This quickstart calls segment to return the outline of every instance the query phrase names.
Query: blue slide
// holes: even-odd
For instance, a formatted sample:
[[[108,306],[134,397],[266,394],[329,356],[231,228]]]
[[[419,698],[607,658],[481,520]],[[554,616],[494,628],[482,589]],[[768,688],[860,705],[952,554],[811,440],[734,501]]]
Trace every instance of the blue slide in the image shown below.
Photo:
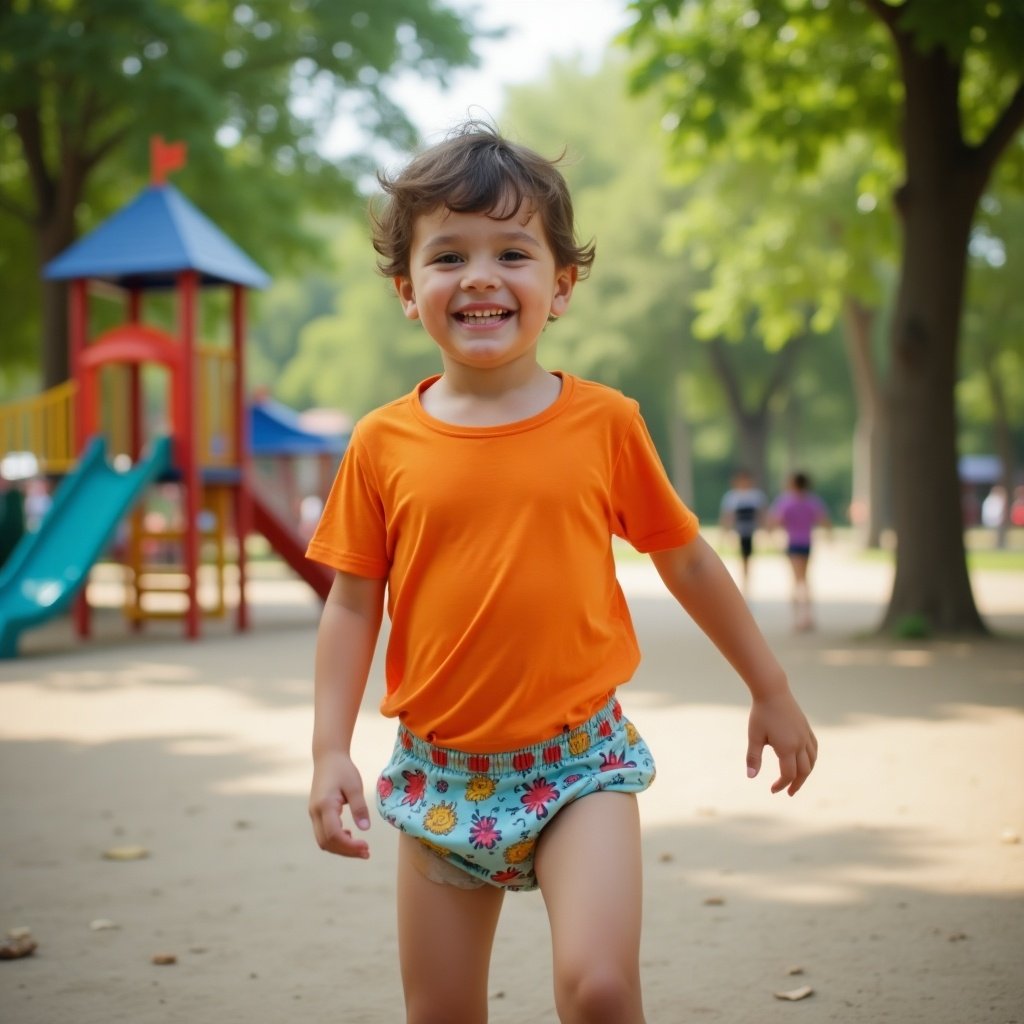
[[[126,472],[117,472],[107,461],[105,438],[92,438],[74,470],[65,477],[53,496],[52,505],[36,532],[24,535],[0,571],[0,658],[16,657],[18,637],[23,630],[39,624],[65,610],[86,579],[89,570],[108,546],[120,521],[150,483],[171,466],[171,438],[157,437],[147,455]]]

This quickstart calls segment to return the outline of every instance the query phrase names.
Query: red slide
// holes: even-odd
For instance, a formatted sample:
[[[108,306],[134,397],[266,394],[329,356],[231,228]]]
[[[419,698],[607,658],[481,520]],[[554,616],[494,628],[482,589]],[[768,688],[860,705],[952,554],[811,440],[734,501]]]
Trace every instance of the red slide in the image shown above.
[[[306,582],[313,588],[322,600],[326,599],[334,578],[334,572],[322,564],[311,561],[305,557],[305,545],[294,529],[289,528],[269,506],[256,494],[252,494],[253,528],[267,539],[276,553]]]

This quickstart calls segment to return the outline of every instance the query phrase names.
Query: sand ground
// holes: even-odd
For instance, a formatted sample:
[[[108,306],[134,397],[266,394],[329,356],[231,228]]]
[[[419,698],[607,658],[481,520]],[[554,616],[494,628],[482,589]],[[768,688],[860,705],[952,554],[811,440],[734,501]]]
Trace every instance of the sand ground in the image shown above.
[[[659,781],[642,798],[646,880],[643,962],[648,1019],[652,1024],[838,1022],[913,1024],[1024,1024],[1024,573],[976,573],[976,598],[1001,638],[985,642],[891,643],[870,635],[888,591],[889,568],[856,557],[838,541],[819,547],[812,570],[819,604],[819,630],[797,636],[789,628],[787,567],[781,557],[765,555],[755,564],[751,603],[820,736],[820,765],[799,797],[769,796],[770,778],[744,778],[746,690],[662,590],[647,562],[625,561],[620,572],[646,656],[637,676],[620,697],[659,758]],[[389,1024],[402,1020],[393,917],[394,832],[375,821],[370,862],[339,861],[316,849],[306,815],[311,664],[318,605],[303,584],[272,574],[254,584],[253,631],[241,637],[218,625],[198,644],[182,641],[178,624],[165,623],[129,639],[115,612],[100,614],[95,640],[77,645],[64,622],[28,635],[21,659],[0,664],[0,931],[28,926],[40,945],[34,957],[0,963],[0,1019],[11,1024],[364,1022]],[[493,1024],[552,1021],[548,935],[539,895],[508,896],[496,944],[491,983]],[[391,749],[392,726],[374,711],[381,687],[378,658],[357,732],[357,759],[370,780]],[[146,859],[112,862],[103,852],[126,844],[145,847]],[[772,995],[807,985],[815,994],[797,1003]],[[176,965],[154,966],[158,953],[175,954]]]

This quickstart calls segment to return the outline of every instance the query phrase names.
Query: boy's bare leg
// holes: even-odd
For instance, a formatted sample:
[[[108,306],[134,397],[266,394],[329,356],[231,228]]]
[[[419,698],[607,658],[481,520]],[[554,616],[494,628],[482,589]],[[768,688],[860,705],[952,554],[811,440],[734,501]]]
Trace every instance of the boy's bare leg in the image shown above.
[[[542,833],[534,863],[550,921],[553,946],[556,1006],[561,1024],[644,1024],[639,966],[642,907],[642,871],[639,816],[636,799],[632,794],[601,792],[580,799],[559,812]]]
[[[430,880],[423,872],[422,850],[417,849],[418,841],[402,833],[399,838],[398,881],[398,931],[401,968],[408,1024],[485,1024],[488,1013],[488,975],[491,951],[504,893],[499,888],[486,884],[472,890]]]

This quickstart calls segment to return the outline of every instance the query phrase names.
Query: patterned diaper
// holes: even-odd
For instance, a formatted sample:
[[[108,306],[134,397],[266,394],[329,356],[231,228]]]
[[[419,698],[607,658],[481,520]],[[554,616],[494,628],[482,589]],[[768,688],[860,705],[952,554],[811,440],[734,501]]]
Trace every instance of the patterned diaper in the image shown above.
[[[613,696],[604,709],[579,726],[534,746],[496,754],[470,754],[429,744],[400,726],[392,758],[377,781],[377,806],[384,819],[478,881],[513,890],[528,890],[538,887],[532,861],[539,834],[561,809],[576,799],[601,791],[636,793],[646,790],[656,776],[652,754]],[[428,877],[443,878],[442,873],[428,873]]]

